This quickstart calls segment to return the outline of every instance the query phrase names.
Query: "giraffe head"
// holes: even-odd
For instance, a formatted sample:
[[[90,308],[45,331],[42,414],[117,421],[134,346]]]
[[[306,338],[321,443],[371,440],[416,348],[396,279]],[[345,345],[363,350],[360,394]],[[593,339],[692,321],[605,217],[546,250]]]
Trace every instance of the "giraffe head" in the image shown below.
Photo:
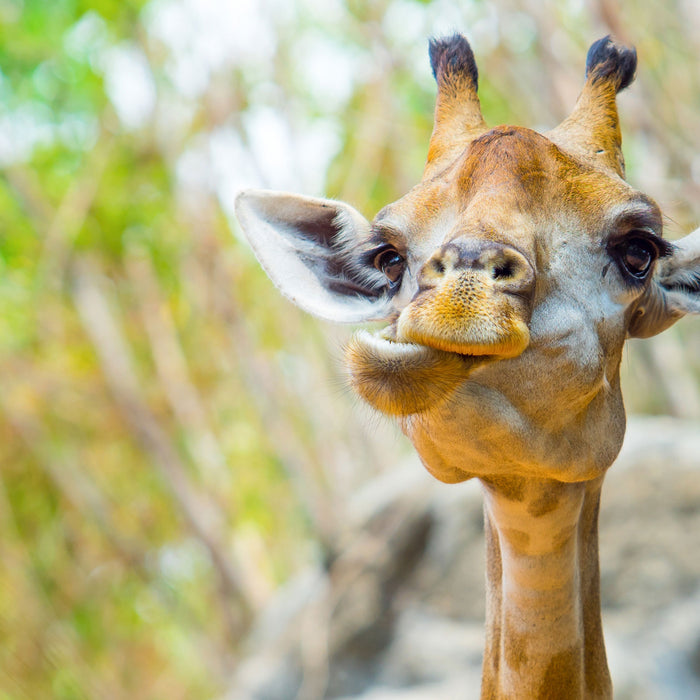
[[[489,129],[482,118],[477,93],[478,75],[471,49],[462,36],[431,42],[430,57],[439,90],[424,179],[403,197],[383,208],[371,223],[347,203],[266,191],[244,191],[237,200],[237,215],[263,267],[283,293],[302,308],[324,319],[343,322],[386,321],[381,332],[359,331],[345,352],[351,383],[360,396],[383,413],[396,416],[430,472],[445,482],[516,475],[578,481],[599,477],[613,461],[621,444],[625,423],[618,371],[625,338],[654,336],[686,313],[700,313],[700,232],[671,244],[662,237],[662,216],[655,202],[626,183],[615,95],[633,80],[637,54],[605,37],[589,49],[584,87],[571,115],[546,135],[513,125]]]

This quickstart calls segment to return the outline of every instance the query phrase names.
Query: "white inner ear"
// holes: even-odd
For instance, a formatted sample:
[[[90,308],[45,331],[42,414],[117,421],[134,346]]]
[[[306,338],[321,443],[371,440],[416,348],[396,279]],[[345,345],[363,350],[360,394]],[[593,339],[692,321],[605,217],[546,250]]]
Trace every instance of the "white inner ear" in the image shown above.
[[[386,286],[386,281],[381,274],[377,277],[372,270],[365,272],[357,265],[353,266],[350,255],[357,247],[360,240],[369,234],[370,226],[364,217],[348,205],[330,200],[307,197],[286,193],[252,190],[243,192],[236,199],[236,215],[261,265],[284,296],[304,310],[322,319],[344,323],[356,323],[385,318],[390,309],[390,299],[385,295],[377,295],[378,282]],[[352,270],[354,284],[349,280],[329,274],[329,263],[339,270],[346,268]],[[319,234],[315,237],[305,235],[310,229]],[[362,294],[361,286],[367,286],[368,294]]]

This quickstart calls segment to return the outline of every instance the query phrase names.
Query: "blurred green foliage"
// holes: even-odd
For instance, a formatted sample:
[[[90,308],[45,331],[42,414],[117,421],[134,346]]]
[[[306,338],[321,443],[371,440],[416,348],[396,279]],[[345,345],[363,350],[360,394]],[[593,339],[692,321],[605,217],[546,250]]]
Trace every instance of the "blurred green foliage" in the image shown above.
[[[223,692],[252,619],[278,585],[324,554],[352,490],[406,449],[385,424],[370,426],[344,390],[336,361],[341,334],[312,321],[278,297],[239,238],[231,213],[232,192],[245,184],[295,189],[345,198],[371,215],[419,178],[431,127],[434,91],[425,56],[425,35],[461,27],[473,39],[482,72],[481,97],[488,120],[550,127],[565,115],[577,95],[587,43],[604,33],[620,30],[640,48],[640,82],[621,101],[631,181],[665,204],[675,234],[695,223],[700,213],[697,116],[700,112],[696,10],[688,3],[507,1],[450,3],[407,0],[262,2],[0,0],[0,604],[0,698],[201,698]],[[693,414],[697,407],[698,327],[690,324],[671,342],[687,392],[677,396],[661,359],[666,351],[631,352],[626,367],[631,408]]]

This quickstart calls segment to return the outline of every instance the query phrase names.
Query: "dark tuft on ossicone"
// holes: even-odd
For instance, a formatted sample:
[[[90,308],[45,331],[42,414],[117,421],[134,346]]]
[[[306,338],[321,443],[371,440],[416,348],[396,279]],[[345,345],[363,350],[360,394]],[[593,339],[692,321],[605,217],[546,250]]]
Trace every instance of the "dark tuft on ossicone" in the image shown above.
[[[609,35],[592,44],[587,54],[586,67],[586,76],[592,76],[594,81],[605,80],[612,81],[617,92],[624,89],[634,80],[637,63],[637,54],[635,49],[616,44]]]
[[[472,50],[466,38],[460,34],[456,33],[452,36],[438,39],[432,38],[429,43],[429,53],[432,71],[439,86],[447,79],[454,78],[467,78],[472,84],[475,92],[478,88],[478,71]]]

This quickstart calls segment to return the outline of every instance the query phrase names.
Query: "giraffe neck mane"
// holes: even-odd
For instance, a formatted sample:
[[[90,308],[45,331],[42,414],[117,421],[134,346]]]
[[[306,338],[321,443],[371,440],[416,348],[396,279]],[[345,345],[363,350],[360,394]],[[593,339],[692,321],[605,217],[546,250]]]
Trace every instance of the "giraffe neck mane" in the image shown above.
[[[568,483],[513,477],[484,481],[487,577],[486,643],[481,698],[491,700],[547,698],[611,698],[612,693],[603,640],[600,610],[598,552],[598,512],[602,478],[589,482]]]

